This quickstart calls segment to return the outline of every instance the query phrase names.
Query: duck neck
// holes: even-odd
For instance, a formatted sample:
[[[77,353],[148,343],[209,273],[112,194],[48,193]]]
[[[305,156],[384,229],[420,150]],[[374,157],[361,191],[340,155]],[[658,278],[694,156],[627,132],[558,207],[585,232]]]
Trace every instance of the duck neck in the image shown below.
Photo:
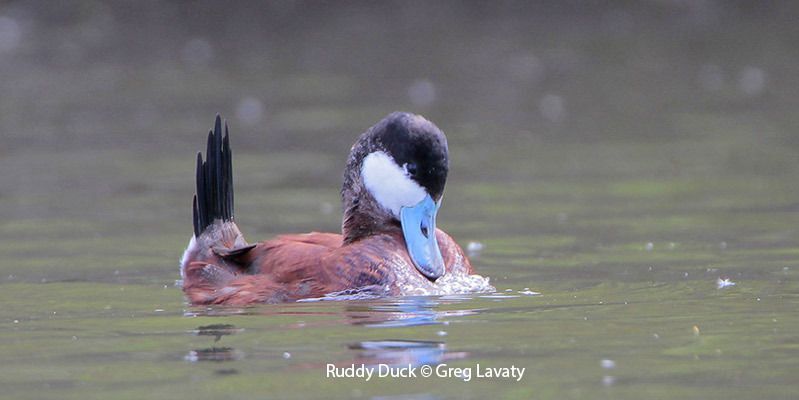
[[[347,244],[355,242],[363,238],[383,233],[401,232],[401,226],[399,222],[392,218],[382,209],[368,192],[364,189],[359,190],[350,188],[342,190],[344,211],[342,222],[342,228],[343,242]],[[355,188],[361,188],[358,184]]]

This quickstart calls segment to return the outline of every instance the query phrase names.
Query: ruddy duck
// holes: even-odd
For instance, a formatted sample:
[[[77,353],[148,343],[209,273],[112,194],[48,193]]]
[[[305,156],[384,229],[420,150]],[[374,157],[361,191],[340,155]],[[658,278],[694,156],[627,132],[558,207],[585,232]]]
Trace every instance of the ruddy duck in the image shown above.
[[[274,239],[253,244],[247,243],[234,221],[232,175],[232,158],[227,125],[217,116],[213,131],[209,132],[205,162],[200,152],[197,157],[196,188],[193,204],[194,234],[181,260],[182,289],[191,303],[243,305],[254,303],[272,303],[327,296],[333,293],[354,293],[383,296],[494,290],[485,278],[473,274],[472,266],[460,246],[445,232],[436,228],[436,216],[440,206],[449,167],[448,147],[445,135],[432,123],[418,115],[394,112],[363,133],[352,147],[346,166],[341,193],[344,211],[341,234],[311,232],[307,234],[282,235]]]

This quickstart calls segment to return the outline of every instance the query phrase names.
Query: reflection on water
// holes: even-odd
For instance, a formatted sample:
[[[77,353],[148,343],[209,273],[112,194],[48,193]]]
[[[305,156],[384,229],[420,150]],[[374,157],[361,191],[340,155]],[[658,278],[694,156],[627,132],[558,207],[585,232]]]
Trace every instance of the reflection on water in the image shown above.
[[[475,315],[478,310],[453,310],[449,311],[436,309],[443,303],[455,303],[452,299],[443,302],[440,298],[422,297],[407,297],[393,300],[389,302],[363,303],[350,303],[346,308],[346,315],[350,324],[381,328],[396,327],[405,327],[440,324],[447,324],[442,319],[447,317]]]
[[[201,336],[214,336],[215,338],[214,342],[218,342],[223,336],[232,335],[243,331],[243,329],[237,329],[234,325],[228,324],[211,324],[213,325],[201,326],[195,330],[191,332],[196,335]]]
[[[420,326],[427,325],[447,324],[446,318],[476,315],[481,310],[469,308],[450,310],[441,310],[441,305],[457,305],[478,298],[514,298],[519,296],[497,294],[481,295],[415,296],[349,301],[326,302],[325,306],[318,305],[314,302],[301,302],[278,305],[242,307],[231,307],[219,306],[188,309],[183,315],[190,317],[221,317],[239,315],[282,316],[288,315],[313,317],[326,316],[335,318],[321,322],[292,324],[288,328],[303,328],[320,325],[341,324],[379,328]],[[198,328],[195,334],[202,336],[220,336],[241,332],[231,325],[214,324]]]
[[[208,348],[200,349],[190,351],[184,358],[186,361],[193,362],[205,362],[203,361],[219,362],[234,361],[242,358],[243,354],[235,349],[228,347],[212,347]]]
[[[321,297],[301,299],[297,302],[335,301],[360,300],[373,299],[383,297],[389,288],[381,285],[369,285],[356,288],[346,289],[345,290],[328,293]]]
[[[194,362],[210,361],[214,362],[233,361],[243,358],[243,353],[231,347],[220,347],[212,346],[212,347],[197,349],[191,351],[183,358],[187,361]],[[213,324],[209,325],[201,326],[189,333],[199,336],[213,336],[215,343],[220,341],[222,337],[239,333],[243,331],[231,324]]]
[[[381,364],[392,366],[404,366],[435,365],[449,360],[462,359],[468,356],[468,352],[448,352],[446,343],[437,341],[395,340],[372,340],[350,344],[347,348],[358,351],[352,363],[373,366]]]
[[[265,318],[283,316],[308,317],[340,317],[334,320],[320,323],[295,323],[284,327],[291,330],[321,328],[345,325],[367,328],[407,328],[431,325],[449,326],[451,319],[479,315],[480,309],[461,308],[452,310],[440,310],[442,306],[458,306],[475,298],[467,295],[454,295],[445,297],[406,297],[365,301],[353,301],[338,303],[324,303],[322,311],[316,303],[301,303],[281,305],[256,306],[244,308],[210,307],[191,312],[190,316],[227,317],[234,315],[251,315]],[[448,360],[465,359],[470,353],[463,351],[448,351],[446,342],[441,340],[432,341],[409,338],[381,338],[341,344],[355,354],[343,360],[329,360],[336,365],[363,364],[368,366],[381,364],[392,365],[409,365],[438,364]],[[215,362],[240,360],[244,357],[243,353],[231,347],[211,347],[191,350],[184,358],[188,362],[210,361]],[[224,337],[241,333],[246,330],[230,324],[219,323],[201,326],[188,332],[196,336],[212,336],[216,344]],[[274,348],[275,353],[283,352],[284,360],[292,357],[282,348]],[[439,338],[447,336],[447,331],[439,330],[435,333]],[[330,309],[340,303],[344,307]]]

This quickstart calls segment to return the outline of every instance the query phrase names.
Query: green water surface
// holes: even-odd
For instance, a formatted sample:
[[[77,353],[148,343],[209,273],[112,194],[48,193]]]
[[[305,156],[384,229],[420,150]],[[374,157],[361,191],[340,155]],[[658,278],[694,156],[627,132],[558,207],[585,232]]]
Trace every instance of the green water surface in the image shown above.
[[[241,9],[210,3],[195,5],[84,2],[75,7],[13,3],[0,6],[0,14],[17,22],[19,45],[0,57],[0,296],[0,398],[18,399],[487,398],[510,399],[786,399],[799,397],[799,139],[795,6],[702,3],[703,7],[658,2],[606,5],[435,3],[330,4],[276,3]],[[188,306],[175,282],[179,279],[178,260],[190,237],[194,158],[217,111],[231,119],[238,221],[250,242],[285,232],[338,231],[340,222],[338,185],[349,146],[365,128],[397,108],[422,113],[448,133],[452,167],[438,224],[463,245],[482,243],[471,262],[499,291],[494,294],[205,308]],[[327,364],[526,368],[522,378],[327,378]],[[244,97],[256,99],[262,108],[254,122],[241,105]],[[191,56],[192,39],[211,48],[211,55]],[[720,288],[719,278],[735,284]]]

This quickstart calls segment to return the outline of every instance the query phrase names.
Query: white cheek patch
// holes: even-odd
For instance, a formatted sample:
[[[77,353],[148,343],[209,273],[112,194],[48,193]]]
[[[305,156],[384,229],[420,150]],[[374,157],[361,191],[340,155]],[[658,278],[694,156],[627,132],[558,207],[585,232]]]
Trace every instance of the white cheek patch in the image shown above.
[[[399,220],[401,207],[408,207],[416,205],[424,199],[427,194],[425,190],[408,176],[403,168],[397,165],[395,161],[386,153],[379,151],[366,156],[362,164],[361,174],[364,185],[381,206],[391,212]]]

